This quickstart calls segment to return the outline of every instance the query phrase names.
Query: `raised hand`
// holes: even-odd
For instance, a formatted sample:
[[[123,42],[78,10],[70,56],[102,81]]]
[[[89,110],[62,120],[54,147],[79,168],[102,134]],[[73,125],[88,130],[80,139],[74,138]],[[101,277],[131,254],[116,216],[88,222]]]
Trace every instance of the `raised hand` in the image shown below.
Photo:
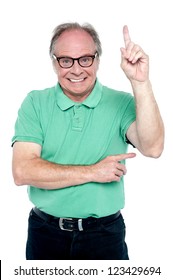
[[[120,49],[121,51],[121,67],[129,80],[132,81],[145,82],[149,77],[149,60],[148,55],[144,52],[140,46],[132,42],[129,33],[128,27],[125,25],[123,28],[123,35],[124,39],[125,47]]]

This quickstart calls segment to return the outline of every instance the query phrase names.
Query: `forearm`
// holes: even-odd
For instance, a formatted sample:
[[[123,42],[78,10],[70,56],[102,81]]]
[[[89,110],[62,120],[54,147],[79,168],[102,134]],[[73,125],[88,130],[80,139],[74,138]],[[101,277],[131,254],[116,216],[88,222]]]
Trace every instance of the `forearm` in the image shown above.
[[[29,160],[24,161],[15,168],[13,169],[13,173],[15,180],[16,185],[32,185],[32,186],[44,189],[58,189],[86,183],[92,180],[91,166],[79,166],[63,165],[57,164],[44,160],[40,158],[34,158]]]
[[[150,81],[149,80],[145,82],[131,82],[136,103],[136,127],[139,145],[141,150],[144,154],[151,155],[163,150],[164,138],[164,127],[162,119],[159,110],[158,106],[155,99]]]
[[[90,182],[102,183],[119,182],[122,176],[126,175],[126,168],[124,164],[120,163],[120,161],[131,158],[135,157],[135,153],[127,153],[129,154],[124,154],[109,156],[98,162],[94,164],[85,166],[75,165],[63,165],[52,163],[35,156],[29,159],[21,160],[13,158],[13,175],[16,185],[31,185],[35,187],[49,190],[65,188],[68,187],[81,185]]]

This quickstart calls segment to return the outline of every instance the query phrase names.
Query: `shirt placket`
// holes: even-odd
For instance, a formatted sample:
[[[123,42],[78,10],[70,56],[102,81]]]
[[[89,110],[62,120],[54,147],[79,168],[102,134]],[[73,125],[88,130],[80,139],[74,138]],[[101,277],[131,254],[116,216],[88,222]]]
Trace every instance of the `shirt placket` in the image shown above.
[[[72,130],[81,131],[82,131],[84,123],[83,106],[81,105],[75,105],[73,108],[73,115],[72,126]]]

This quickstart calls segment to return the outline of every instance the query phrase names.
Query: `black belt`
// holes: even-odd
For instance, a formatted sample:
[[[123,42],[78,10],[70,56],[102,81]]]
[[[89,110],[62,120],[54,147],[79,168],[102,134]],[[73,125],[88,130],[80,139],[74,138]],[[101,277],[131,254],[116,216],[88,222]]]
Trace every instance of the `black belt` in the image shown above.
[[[56,223],[59,227],[61,230],[72,231],[76,230],[77,231],[82,231],[97,225],[101,224],[108,223],[118,218],[120,214],[120,210],[116,213],[109,216],[98,218],[91,217],[82,219],[80,218],[59,218],[48,214],[40,210],[36,207],[32,209],[40,218],[47,222],[54,223]]]

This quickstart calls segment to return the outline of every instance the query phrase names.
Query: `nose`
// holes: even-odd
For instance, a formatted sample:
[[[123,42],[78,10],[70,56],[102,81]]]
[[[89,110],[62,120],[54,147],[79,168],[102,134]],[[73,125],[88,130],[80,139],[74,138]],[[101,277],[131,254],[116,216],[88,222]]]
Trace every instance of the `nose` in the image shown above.
[[[81,75],[79,74],[83,73],[83,69],[79,64],[77,60],[75,60],[73,66],[71,68],[71,73],[73,73],[77,75]]]

